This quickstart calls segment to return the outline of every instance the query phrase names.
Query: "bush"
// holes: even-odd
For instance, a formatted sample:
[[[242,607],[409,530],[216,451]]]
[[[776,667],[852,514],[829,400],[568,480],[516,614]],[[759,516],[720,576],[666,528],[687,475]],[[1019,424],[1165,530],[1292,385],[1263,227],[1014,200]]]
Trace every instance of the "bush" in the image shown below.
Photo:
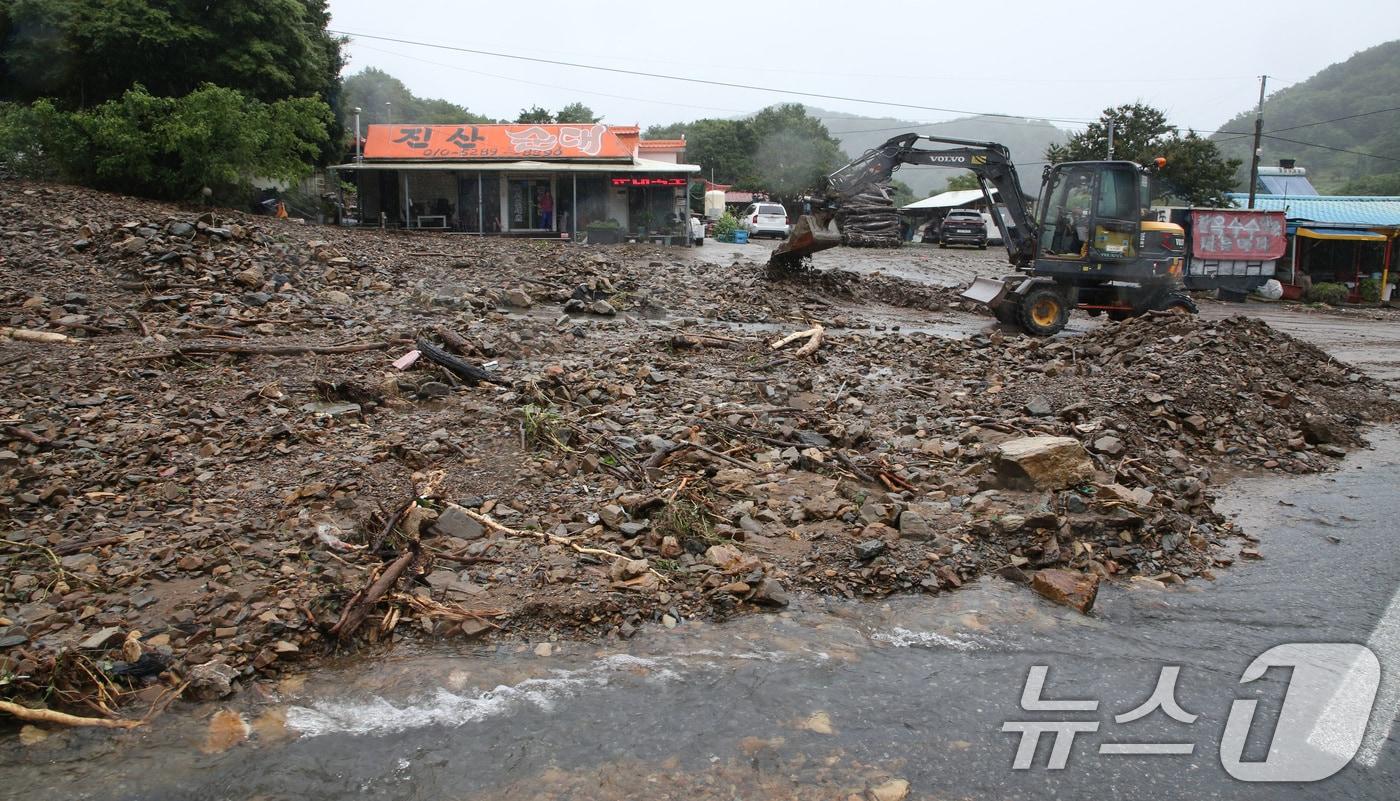
[[[1349,296],[1350,290],[1344,284],[1338,283],[1323,282],[1313,284],[1307,295],[1308,302],[1321,303],[1335,306],[1344,303]]]
[[[739,227],[738,221],[730,212],[726,211],[713,225],[712,232],[714,238],[718,240],[724,240],[732,238],[733,234]]]
[[[137,84],[120,98],[88,109],[63,113],[46,100],[0,109],[0,158],[18,174],[36,177],[59,177],[98,188],[165,199],[195,199],[208,186],[220,200],[245,196],[254,177],[296,181],[308,175],[327,139],[332,116],[328,105],[316,98],[296,98],[267,104],[246,97],[234,90],[208,84],[181,98],[155,97]]]
[[[1358,285],[1358,291],[1360,298],[1363,302],[1376,303],[1380,302],[1381,292],[1381,282],[1377,279],[1367,278],[1360,281]]]

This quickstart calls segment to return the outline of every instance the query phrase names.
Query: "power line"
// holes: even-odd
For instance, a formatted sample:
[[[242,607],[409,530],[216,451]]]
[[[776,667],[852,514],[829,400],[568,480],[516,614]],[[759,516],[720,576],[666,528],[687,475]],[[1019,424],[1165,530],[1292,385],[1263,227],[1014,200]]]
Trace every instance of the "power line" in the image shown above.
[[[371,39],[423,47],[523,61],[659,79],[730,88],[759,91],[829,100],[966,115],[1012,118],[1026,116],[1003,113],[987,112],[912,104],[778,88],[657,73],[535,57],[470,48],[424,42],[405,39],[328,29],[330,33],[364,39]],[[1050,121],[1083,124],[1090,121],[1078,119],[1035,116],[1035,118]]]
[[[1372,111],[1326,120],[1267,131],[1266,133],[1274,133],[1283,132],[1335,122],[1337,122],[1369,116],[1382,113],[1400,111],[1400,107],[1394,107],[1392,108],[1380,109]]]
[[[632,101],[740,114],[745,113],[743,110],[641,98],[605,93],[594,90],[572,88],[556,84],[534,81],[475,70],[459,66],[437,62],[362,44],[361,46],[367,50],[390,55],[430,65],[488,77],[530,85],[561,89],[570,92]]]
[[[1322,149],[1342,153],[1367,157],[1387,161],[1400,162],[1400,158],[1385,156],[1323,145],[1315,143],[1310,143],[1292,139],[1265,134],[1264,138],[1291,143],[1297,145]]]

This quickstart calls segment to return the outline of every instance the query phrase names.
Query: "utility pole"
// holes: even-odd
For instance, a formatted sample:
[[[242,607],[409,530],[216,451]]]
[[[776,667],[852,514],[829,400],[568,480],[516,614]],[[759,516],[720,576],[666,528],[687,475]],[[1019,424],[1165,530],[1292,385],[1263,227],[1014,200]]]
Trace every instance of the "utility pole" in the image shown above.
[[[1114,144],[1115,120],[1110,118],[1107,125],[1107,160],[1113,160],[1114,154]]]
[[[1262,110],[1265,98],[1265,88],[1268,75],[1260,76],[1261,81],[1259,99],[1254,129],[1253,144],[1253,150],[1249,182],[1248,209],[1255,209],[1256,191],[1259,167],[1261,159],[1262,119]]]
[[[357,163],[363,161],[361,146],[361,124],[360,117],[362,110],[359,106],[353,109],[355,124],[355,159]]]

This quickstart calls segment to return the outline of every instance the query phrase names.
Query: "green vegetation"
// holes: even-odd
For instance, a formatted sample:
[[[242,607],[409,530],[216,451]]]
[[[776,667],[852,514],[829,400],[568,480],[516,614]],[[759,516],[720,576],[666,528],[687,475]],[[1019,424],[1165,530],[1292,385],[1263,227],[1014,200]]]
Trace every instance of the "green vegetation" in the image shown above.
[[[554,112],[536,105],[528,109],[522,109],[516,121],[517,124],[547,124],[558,123],[591,124],[600,121],[601,117],[595,114],[591,108],[579,102],[574,102]]]
[[[564,452],[571,450],[564,441],[565,431],[562,418],[555,408],[533,404],[528,404],[520,409],[523,432],[526,442],[538,447],[545,447]]]
[[[1400,196],[1400,172],[1391,172],[1366,177],[1351,181],[1338,188],[1337,193],[1343,195],[1367,195]]]
[[[715,534],[713,525],[710,521],[703,506],[689,500],[680,499],[669,502],[653,520],[657,533],[663,536],[674,536],[680,544],[695,543],[713,544],[723,540]]]
[[[1266,100],[1263,108],[1264,130],[1262,165],[1269,166],[1289,157],[1308,170],[1309,179],[1322,193],[1370,194],[1378,190],[1386,194],[1400,194],[1400,174],[1395,174],[1396,159],[1400,159],[1400,112],[1392,111],[1370,114],[1366,112],[1400,107],[1400,39],[1361,51],[1345,61],[1331,65],[1305,81],[1273,92]],[[1214,136],[1223,153],[1243,161],[1238,184],[1244,187],[1247,177],[1255,111],[1252,106],[1224,124]],[[1373,177],[1383,181],[1389,172],[1388,183],[1354,185]],[[1371,158],[1357,153],[1384,157]],[[1268,138],[1272,131],[1278,138]]]
[[[964,172],[954,175],[948,179],[947,185],[943,191],[963,191],[967,190],[980,189],[980,183],[975,174],[968,172]]]
[[[1164,111],[1139,103],[1105,109],[1099,121],[1089,124],[1086,130],[1074,135],[1063,145],[1053,145],[1046,150],[1045,158],[1052,163],[1106,158],[1108,122],[1114,121],[1114,157],[1147,165],[1158,157],[1167,158],[1166,166],[1153,176],[1153,197],[1172,203],[1206,206],[1229,206],[1225,194],[1233,190],[1238,161],[1223,158],[1215,143],[1188,130],[1183,136],[1176,126],[1169,125]]]
[[[712,230],[712,235],[716,240],[723,241],[728,241],[732,240],[733,234],[739,228],[738,221],[730,212],[726,211],[722,216],[713,223]]]
[[[29,105],[10,104],[0,108],[0,151],[17,173],[32,177],[56,177],[96,187],[160,198],[189,199],[200,196],[204,187],[212,190],[214,198],[224,202],[238,201],[250,175],[295,181],[307,175],[326,139],[331,114],[326,104],[308,97],[264,103],[228,88],[207,85],[180,98],[156,97],[137,85],[118,98],[85,110],[63,111],[46,98]]]
[[[1381,295],[1381,283],[1379,279],[1369,278],[1361,280],[1358,284],[1357,288],[1359,296],[1362,302],[1371,303],[1379,303]]]
[[[236,201],[254,176],[294,180],[309,173],[312,165],[340,157],[342,127],[337,117],[342,41],[326,32],[329,15],[325,0],[226,0],[216,3],[183,3],[170,0],[11,0],[0,5],[0,161],[19,174],[63,178],[102,188],[162,198],[191,198],[208,186],[222,202]]]
[[[793,198],[804,192],[818,190],[824,177],[848,160],[838,144],[821,121],[809,115],[802,104],[782,104],[769,107],[746,119],[702,119],[693,122],[651,127],[646,132],[647,138],[687,138],[687,161],[702,165],[702,174],[717,182],[735,185],[741,188],[766,191],[785,198]]]
[[[1348,287],[1340,283],[1324,282],[1313,284],[1307,293],[1306,300],[1313,303],[1320,303],[1335,306],[1345,303],[1350,293]]]
[[[368,67],[345,79],[342,94],[342,104],[348,120],[354,108],[362,108],[362,124],[383,123],[387,112],[391,120],[428,124],[491,123],[491,118],[469,112],[466,108],[442,99],[418,98],[400,80],[377,68]],[[390,104],[386,110],[385,102]]]

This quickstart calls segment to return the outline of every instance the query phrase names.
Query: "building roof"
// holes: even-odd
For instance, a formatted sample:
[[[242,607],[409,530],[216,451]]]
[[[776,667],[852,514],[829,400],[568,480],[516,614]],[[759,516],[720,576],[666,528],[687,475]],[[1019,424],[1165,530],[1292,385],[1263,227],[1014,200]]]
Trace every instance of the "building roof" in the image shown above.
[[[687,143],[685,139],[661,139],[657,140],[639,140],[638,147],[642,150],[659,150],[684,149]]]
[[[912,210],[948,208],[959,206],[984,199],[982,190],[955,190],[941,193],[904,206],[900,210]],[[993,191],[993,200],[997,199],[997,193]]]
[[[1314,222],[1330,226],[1375,227],[1400,227],[1400,196],[1318,196],[1296,195],[1258,195],[1256,199],[1255,208],[1284,212],[1289,222]],[[1233,193],[1228,196],[1236,206],[1243,207],[1247,204],[1247,194]]]
[[[650,173],[691,174],[700,172],[701,166],[637,158],[629,162],[589,162],[579,161],[555,162],[523,160],[517,161],[455,162],[433,161],[394,161],[384,160],[342,164],[330,169],[351,171],[362,170],[384,170],[482,172],[594,173]]]

